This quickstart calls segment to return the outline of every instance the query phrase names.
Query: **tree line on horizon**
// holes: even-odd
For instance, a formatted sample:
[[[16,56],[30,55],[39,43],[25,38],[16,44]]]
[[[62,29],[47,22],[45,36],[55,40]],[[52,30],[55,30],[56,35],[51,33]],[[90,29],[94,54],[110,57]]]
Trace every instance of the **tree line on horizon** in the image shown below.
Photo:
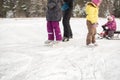
[[[46,10],[46,6],[47,0],[0,0],[0,17],[3,18],[12,18],[27,17],[45,17]],[[120,17],[120,0],[103,0],[103,1],[100,7],[100,11],[99,15],[100,17],[104,17],[108,15],[108,14],[112,14],[116,16],[116,17]],[[73,13],[73,17],[84,17],[86,16],[85,11],[85,9],[86,3],[90,1],[91,0],[74,0],[74,6]]]

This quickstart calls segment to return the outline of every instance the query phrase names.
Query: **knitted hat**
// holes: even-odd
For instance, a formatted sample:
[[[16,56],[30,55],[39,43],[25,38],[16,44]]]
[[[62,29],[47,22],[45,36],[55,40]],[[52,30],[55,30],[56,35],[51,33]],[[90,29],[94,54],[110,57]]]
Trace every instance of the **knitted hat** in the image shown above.
[[[101,2],[101,0],[92,0],[93,3],[97,5],[97,4]]]
[[[113,17],[111,16],[107,16],[107,18],[108,20],[113,21]]]

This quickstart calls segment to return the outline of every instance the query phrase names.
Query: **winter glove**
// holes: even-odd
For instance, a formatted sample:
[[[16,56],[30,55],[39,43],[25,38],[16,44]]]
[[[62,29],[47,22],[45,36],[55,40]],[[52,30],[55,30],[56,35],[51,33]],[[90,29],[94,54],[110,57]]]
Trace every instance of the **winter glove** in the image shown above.
[[[108,30],[109,29],[106,25],[105,29]]]
[[[108,30],[108,27],[105,25],[102,26],[102,27],[104,31]]]
[[[62,7],[62,11],[64,11],[70,8],[69,7],[69,6],[67,2],[65,2]]]

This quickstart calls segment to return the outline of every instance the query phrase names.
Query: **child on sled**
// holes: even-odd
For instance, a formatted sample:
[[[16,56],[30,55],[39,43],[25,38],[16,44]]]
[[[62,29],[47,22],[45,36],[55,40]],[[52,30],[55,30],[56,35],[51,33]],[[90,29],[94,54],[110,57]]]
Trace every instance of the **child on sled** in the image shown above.
[[[116,30],[116,24],[115,17],[112,15],[108,16],[107,17],[107,21],[108,19],[107,24],[106,22],[103,26],[102,24],[103,32],[101,33],[103,38],[112,39],[114,35],[114,33]]]

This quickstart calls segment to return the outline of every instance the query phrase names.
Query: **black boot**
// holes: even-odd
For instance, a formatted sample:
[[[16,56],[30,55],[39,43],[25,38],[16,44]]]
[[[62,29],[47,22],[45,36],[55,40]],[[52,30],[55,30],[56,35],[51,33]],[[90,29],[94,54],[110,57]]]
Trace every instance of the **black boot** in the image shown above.
[[[69,38],[65,37],[64,37],[62,41],[65,42],[69,41]]]

